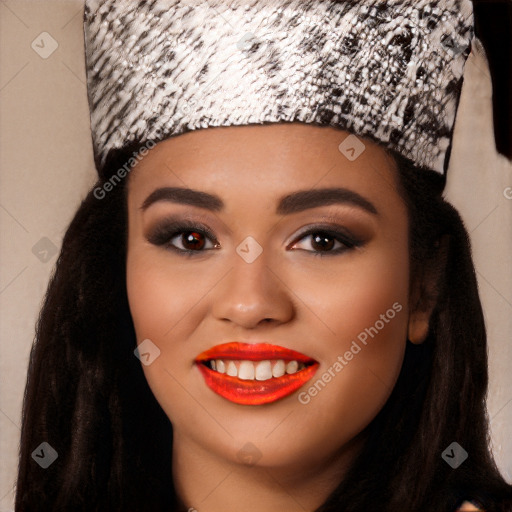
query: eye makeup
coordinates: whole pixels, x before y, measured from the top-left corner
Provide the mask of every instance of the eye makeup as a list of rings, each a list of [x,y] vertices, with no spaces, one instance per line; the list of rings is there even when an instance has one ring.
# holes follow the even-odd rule
[[[325,248],[325,244],[326,240],[333,240],[342,246],[334,250],[320,251],[307,251],[306,249],[298,249],[310,252],[315,256],[321,256],[321,257],[338,255],[355,248],[360,247],[364,244],[364,240],[355,236],[347,230],[342,228],[338,225],[317,224],[312,226],[308,226],[304,231],[295,237],[295,241],[286,248],[290,248],[296,245],[300,241],[308,237],[312,237],[310,244]],[[328,242],[327,245],[330,249],[331,246]]]
[[[222,247],[211,229],[203,223],[186,219],[166,219],[151,229],[146,238],[151,244],[165,248],[179,254],[189,256],[195,256]],[[326,224],[316,224],[306,226],[301,233],[295,236],[293,241],[286,246],[287,250],[301,250],[316,256],[334,256],[362,246],[365,242],[362,238],[354,236],[349,230],[338,225]],[[307,238],[311,238],[310,246],[319,250],[298,249],[294,247]],[[191,249],[177,247],[173,242],[181,234],[181,243],[192,244]]]
[[[189,234],[187,241],[197,246],[198,241],[201,249],[206,245],[201,242],[201,238],[207,239],[213,242],[213,248],[221,247],[212,230],[202,223],[184,219],[178,220],[167,219],[163,222],[158,223],[150,232],[146,237],[148,241],[154,245],[163,247],[181,254],[191,256],[205,252],[204,250],[182,249],[175,246],[171,243],[178,235]]]

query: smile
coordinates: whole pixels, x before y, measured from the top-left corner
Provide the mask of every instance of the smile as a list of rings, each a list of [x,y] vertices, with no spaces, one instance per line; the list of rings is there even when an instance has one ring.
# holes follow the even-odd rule
[[[194,361],[201,372],[207,386],[221,396],[235,403],[245,405],[260,405],[270,403],[290,395],[301,387],[313,377],[319,365],[317,361],[301,353],[278,346],[266,343],[251,344],[235,342],[231,342],[216,346],[200,354]]]

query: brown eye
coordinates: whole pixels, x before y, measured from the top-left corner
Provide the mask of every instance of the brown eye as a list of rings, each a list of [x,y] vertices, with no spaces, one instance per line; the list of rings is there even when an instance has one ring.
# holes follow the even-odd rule
[[[327,256],[341,254],[345,252],[361,246],[364,242],[345,232],[336,230],[331,228],[319,227],[313,227],[301,235],[291,248],[296,248],[309,252],[315,256]],[[303,245],[302,249],[299,245]]]
[[[188,232],[185,231],[182,235],[181,240],[184,248],[188,250],[201,250],[205,245],[205,238],[203,234],[199,232],[192,231]]]
[[[335,240],[333,236],[326,234],[315,234],[312,238],[311,246],[316,250],[325,251],[329,251],[333,248],[335,244]]]
[[[174,251],[180,254],[189,256],[198,255],[206,252],[211,249],[218,249],[220,245],[211,230],[205,226],[200,225],[186,221],[180,222],[167,222],[157,226],[147,237],[147,240],[154,245],[161,246]]]

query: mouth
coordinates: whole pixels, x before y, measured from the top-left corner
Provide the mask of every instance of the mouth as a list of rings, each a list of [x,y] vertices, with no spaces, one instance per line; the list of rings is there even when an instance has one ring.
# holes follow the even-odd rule
[[[289,395],[297,390],[313,377],[319,365],[317,361],[299,352],[282,347],[266,343],[251,344],[235,342],[231,342],[216,346],[200,354],[194,361],[202,374],[206,384],[211,390],[230,401],[242,405],[261,405],[273,402]]]

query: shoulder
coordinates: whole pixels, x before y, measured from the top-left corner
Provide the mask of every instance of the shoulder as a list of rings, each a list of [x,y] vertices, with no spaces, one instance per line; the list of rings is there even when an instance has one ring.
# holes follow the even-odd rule
[[[479,508],[472,503],[468,501],[466,501],[458,508],[457,508],[455,512],[468,512],[475,511],[484,512],[483,509]]]

